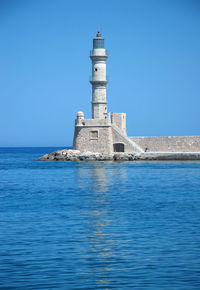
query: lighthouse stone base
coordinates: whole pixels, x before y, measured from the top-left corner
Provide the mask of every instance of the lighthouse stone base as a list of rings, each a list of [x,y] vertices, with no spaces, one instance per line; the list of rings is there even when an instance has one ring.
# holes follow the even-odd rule
[[[144,150],[128,137],[126,133],[126,113],[112,113],[111,118],[105,119],[84,119],[84,115],[82,111],[77,113],[77,118],[75,122],[75,127],[73,143],[73,149],[82,152],[97,152],[106,154],[116,152],[143,152]]]

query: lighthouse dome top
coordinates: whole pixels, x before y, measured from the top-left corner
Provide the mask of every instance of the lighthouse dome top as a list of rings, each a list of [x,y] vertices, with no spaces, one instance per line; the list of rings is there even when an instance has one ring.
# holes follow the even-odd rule
[[[100,37],[101,39],[101,35],[100,31],[98,31],[96,37]]]

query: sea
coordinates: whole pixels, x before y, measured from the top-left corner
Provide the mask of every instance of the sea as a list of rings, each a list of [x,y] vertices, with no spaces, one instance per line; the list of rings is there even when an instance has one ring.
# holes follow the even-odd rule
[[[45,154],[62,148],[0,148],[0,289],[143,289],[189,289],[200,289],[200,162],[86,162],[37,161],[35,160]]]

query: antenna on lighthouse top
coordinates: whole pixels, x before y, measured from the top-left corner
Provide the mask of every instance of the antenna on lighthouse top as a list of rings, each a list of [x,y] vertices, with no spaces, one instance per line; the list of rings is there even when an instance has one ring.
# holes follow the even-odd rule
[[[101,34],[99,29],[96,36],[97,37],[101,37]]]

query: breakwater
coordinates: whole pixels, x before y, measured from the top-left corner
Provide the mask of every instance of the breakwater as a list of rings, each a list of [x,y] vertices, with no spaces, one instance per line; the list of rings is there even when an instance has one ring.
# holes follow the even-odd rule
[[[78,150],[63,149],[63,150],[54,151],[39,158],[38,161],[157,161],[155,160],[162,161],[189,161],[191,160],[196,161],[200,161],[200,152],[147,152],[135,153],[121,152],[106,154],[102,153],[98,153],[86,152],[82,153]]]

